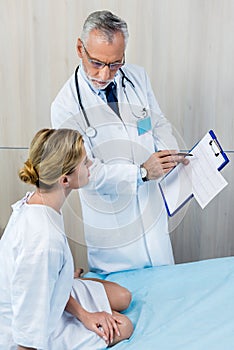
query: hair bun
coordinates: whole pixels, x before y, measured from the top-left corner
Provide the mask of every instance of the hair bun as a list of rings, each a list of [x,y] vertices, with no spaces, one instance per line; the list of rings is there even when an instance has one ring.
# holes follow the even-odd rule
[[[39,178],[38,174],[32,163],[30,159],[29,159],[24,163],[24,167],[19,171],[19,176],[22,181],[26,183],[28,183],[34,185],[38,182]]]

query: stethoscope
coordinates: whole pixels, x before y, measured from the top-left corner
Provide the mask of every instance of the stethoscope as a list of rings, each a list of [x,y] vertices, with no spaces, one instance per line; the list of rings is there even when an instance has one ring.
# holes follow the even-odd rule
[[[86,136],[90,138],[92,138],[96,137],[97,133],[97,131],[95,127],[91,126],[86,112],[81,100],[81,96],[79,87],[78,78],[78,73],[79,67],[78,65],[75,71],[75,84],[79,105],[80,107],[87,126],[85,132]],[[122,75],[122,81],[121,81],[124,93],[128,102],[131,112],[133,116],[139,119],[141,118],[141,119],[145,117],[147,112],[146,108],[142,107],[142,115],[138,116],[133,112],[128,96],[126,90],[126,86],[125,81],[129,83],[134,91],[141,105],[143,105],[142,101],[139,95],[136,90],[135,86],[131,80],[127,77],[121,68],[119,69]]]

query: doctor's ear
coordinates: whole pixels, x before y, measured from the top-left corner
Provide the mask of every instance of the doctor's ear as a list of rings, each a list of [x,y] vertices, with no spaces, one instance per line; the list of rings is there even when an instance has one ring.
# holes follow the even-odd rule
[[[83,46],[82,42],[80,38],[78,38],[77,41],[76,50],[77,48],[77,53],[80,58],[82,58],[83,54]]]

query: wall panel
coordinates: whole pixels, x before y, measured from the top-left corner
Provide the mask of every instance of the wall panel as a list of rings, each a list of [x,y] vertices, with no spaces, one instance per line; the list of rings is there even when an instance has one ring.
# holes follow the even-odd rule
[[[24,162],[27,158],[28,151],[23,149],[17,149],[13,150],[5,149],[0,149],[0,180],[1,178],[0,187],[0,236],[8,221],[9,217],[11,213],[11,205],[19,199],[22,198],[27,191],[32,190],[32,188],[21,182],[17,175],[19,170],[22,166]]]

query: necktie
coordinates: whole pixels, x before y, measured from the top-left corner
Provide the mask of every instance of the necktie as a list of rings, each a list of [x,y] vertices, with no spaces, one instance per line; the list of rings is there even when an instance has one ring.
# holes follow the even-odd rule
[[[107,102],[110,108],[120,117],[118,105],[118,101],[117,97],[116,86],[112,81],[105,89],[106,96]]]

